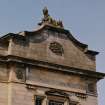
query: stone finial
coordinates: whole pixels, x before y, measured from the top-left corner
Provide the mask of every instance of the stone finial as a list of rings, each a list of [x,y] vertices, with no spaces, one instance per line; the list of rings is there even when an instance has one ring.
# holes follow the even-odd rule
[[[47,7],[44,7],[43,12],[44,17],[45,16],[49,16]]]
[[[49,24],[56,27],[63,28],[63,24],[61,20],[57,21],[54,19],[49,15],[47,7],[44,7],[43,12],[43,16],[42,21],[38,24],[41,25],[45,23]]]

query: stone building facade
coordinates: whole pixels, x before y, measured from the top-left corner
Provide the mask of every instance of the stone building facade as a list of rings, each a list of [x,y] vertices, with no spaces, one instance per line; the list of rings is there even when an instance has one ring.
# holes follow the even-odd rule
[[[84,44],[80,42],[72,36],[72,35],[68,30],[64,29],[62,22],[52,19],[48,12],[47,8],[44,8],[43,12],[44,16],[42,20],[39,24],[40,25],[38,29],[33,31],[26,31],[15,34],[14,33],[10,33],[1,37],[0,40],[0,105],[98,105],[97,98],[97,83],[99,80],[104,78],[105,74],[104,73],[96,72],[96,56],[98,52],[91,50],[88,49],[88,45]]]

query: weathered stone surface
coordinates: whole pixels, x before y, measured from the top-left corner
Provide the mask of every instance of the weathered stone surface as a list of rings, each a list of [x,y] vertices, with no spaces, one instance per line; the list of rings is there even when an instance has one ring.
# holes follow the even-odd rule
[[[12,94],[11,101],[11,105],[33,105],[34,104],[33,100],[34,92],[29,90],[28,91],[24,84],[22,84],[12,83]]]
[[[0,81],[7,81],[8,79],[8,72],[7,65],[2,63],[0,63]]]
[[[58,29],[54,27],[50,26],[44,26],[42,27],[36,31],[30,32],[25,32],[17,34],[11,34],[13,33],[8,34],[0,39],[1,43],[0,44],[0,105],[35,105],[35,100],[36,96],[40,96],[43,100],[42,105],[48,105],[49,100],[53,99],[54,100],[64,102],[64,105],[68,105],[70,102],[70,105],[73,101],[75,103],[72,105],[97,105],[97,91],[96,86],[97,80],[103,78],[105,74],[101,73],[95,72],[96,68],[95,55],[99,53],[89,50],[88,51],[87,45],[83,44],[79,42],[66,30],[62,28],[57,31]],[[90,91],[89,90],[89,85],[87,84],[92,84]],[[89,75],[91,72],[91,76]],[[40,64],[37,63],[40,62]]]
[[[26,83],[31,83],[29,84],[37,85],[45,87],[47,87],[51,88],[64,90],[69,91],[73,91],[82,93],[86,93],[86,86],[85,81],[80,78],[79,76],[75,76],[67,74],[65,74],[58,72],[44,69],[38,68],[31,68],[30,73],[29,71],[28,79],[25,80],[27,80]]]
[[[89,96],[88,97],[86,100],[82,100],[80,101],[81,105],[98,105],[97,97]]]
[[[8,84],[4,83],[1,83],[0,81],[0,105],[8,105]]]
[[[50,31],[42,31],[42,32],[38,34],[34,34],[34,33],[27,38],[30,41],[24,42],[19,43],[19,39],[17,43],[14,39],[14,43],[12,43],[12,46],[10,55],[13,55],[22,57],[31,59],[40,60],[48,62],[56,63],[57,64],[64,65],[77,68],[91,70],[93,70],[94,72],[95,68],[95,62],[94,60],[89,58],[84,52],[80,50],[81,49],[77,47],[79,46],[74,45],[74,43],[68,38],[66,34],[59,33]],[[61,56],[59,56],[54,53],[49,49],[50,43],[53,43],[51,42],[56,42],[61,44],[63,48],[64,52],[65,53]],[[25,46],[20,43],[28,43]]]

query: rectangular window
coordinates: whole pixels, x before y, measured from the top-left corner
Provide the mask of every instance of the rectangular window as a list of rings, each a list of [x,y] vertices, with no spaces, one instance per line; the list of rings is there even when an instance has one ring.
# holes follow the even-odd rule
[[[87,93],[96,94],[95,84],[93,83],[88,83],[87,86]]]
[[[44,99],[40,96],[36,96],[35,100],[36,98],[35,103],[35,105],[42,105],[42,100]]]

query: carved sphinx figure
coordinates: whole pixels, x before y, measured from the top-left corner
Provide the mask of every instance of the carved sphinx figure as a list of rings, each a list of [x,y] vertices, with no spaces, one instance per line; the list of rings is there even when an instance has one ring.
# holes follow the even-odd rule
[[[42,25],[43,23],[47,23],[56,27],[64,28],[63,27],[62,21],[58,20],[60,21],[57,21],[53,19],[52,18],[49,14],[48,11],[47,7],[44,7],[43,12],[43,16],[44,16],[40,24],[39,22],[39,25]]]

